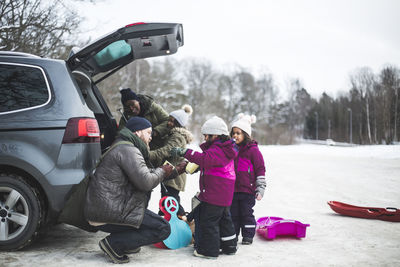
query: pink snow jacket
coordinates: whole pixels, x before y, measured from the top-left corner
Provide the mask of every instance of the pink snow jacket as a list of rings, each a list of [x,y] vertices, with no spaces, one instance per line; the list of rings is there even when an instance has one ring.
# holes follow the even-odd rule
[[[263,195],[266,184],[265,181],[265,166],[263,157],[259,149],[256,141],[251,141],[250,143],[243,145],[239,145],[239,151],[238,156],[234,159],[236,176],[235,188],[235,192],[243,192],[251,194],[254,194],[258,192]]]
[[[235,180],[234,159],[237,155],[238,151],[236,144],[231,140],[222,143],[221,141],[217,140],[210,144],[204,143],[199,146],[204,151],[201,153],[188,149],[184,157],[190,161],[198,164],[201,172],[199,181],[200,189],[199,199],[210,204],[221,206],[230,206],[232,202],[234,190]]]

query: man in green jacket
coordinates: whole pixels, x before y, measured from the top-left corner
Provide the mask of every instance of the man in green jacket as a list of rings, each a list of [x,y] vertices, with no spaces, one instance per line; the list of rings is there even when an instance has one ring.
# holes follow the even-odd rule
[[[161,138],[166,135],[169,131],[167,124],[169,116],[167,112],[149,96],[135,93],[129,88],[120,90],[121,96],[121,101],[123,105],[124,111],[119,123],[119,131],[125,126],[127,120],[128,120],[132,117],[137,116],[145,118],[152,124],[153,130],[153,139],[150,144],[151,149],[157,148],[161,146]]]
[[[132,117],[121,131],[110,151],[102,159],[94,173],[90,175],[84,208],[84,215],[87,221],[98,230],[111,233],[99,242],[99,246],[114,263],[124,263],[129,262],[129,257],[125,254],[138,252],[141,246],[161,242],[169,236],[170,232],[169,223],[158,215],[147,209],[151,190],[168,177],[173,171],[172,166],[167,165],[154,169],[150,167],[148,145],[151,140],[151,124],[147,119],[140,117]],[[179,173],[185,170],[176,168]]]

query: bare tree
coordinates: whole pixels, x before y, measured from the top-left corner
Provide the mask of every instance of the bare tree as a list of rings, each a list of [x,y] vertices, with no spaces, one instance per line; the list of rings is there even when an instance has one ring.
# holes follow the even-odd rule
[[[240,90],[238,86],[237,77],[234,75],[225,74],[221,74],[218,78],[218,93],[223,103],[225,111],[225,117],[228,122],[232,122],[238,113],[238,108],[240,105],[241,98],[241,94]]]
[[[267,118],[270,110],[271,106],[275,104],[277,100],[278,96],[278,91],[274,84],[273,74],[264,72],[256,81],[256,85],[257,99],[260,99],[255,104],[257,105],[256,110],[257,116],[261,118]]]
[[[215,93],[217,91],[216,74],[212,67],[211,63],[207,61],[200,61],[193,59],[186,62],[184,76],[184,82],[188,103],[193,107],[192,122],[193,130],[194,134],[198,134],[199,127],[209,114],[213,113],[220,116],[222,115],[217,112],[218,106],[214,103],[218,102]]]
[[[150,83],[146,86],[145,86],[147,94],[151,94],[154,98],[155,96],[157,102],[161,104],[165,109],[170,111],[175,110],[181,108],[183,104],[186,104],[187,100],[186,101],[187,96],[184,89],[181,79],[178,74],[178,70],[177,66],[181,64],[172,58],[166,58],[161,61],[156,61],[151,64],[150,79],[149,78]]]
[[[400,77],[400,69],[390,65],[383,68],[380,73],[379,77],[380,81],[381,101],[383,102],[382,113],[382,117],[384,129],[384,133],[383,133],[386,143],[391,143],[395,139],[394,137],[395,127],[397,127],[397,121],[396,123],[393,121],[397,120],[397,115],[396,111],[398,108],[398,104],[396,98],[396,93],[398,89]]]
[[[301,82],[300,79],[296,78],[291,78],[293,79],[290,79],[288,83],[289,83],[288,87],[289,93],[288,107],[287,112],[288,110],[287,123],[289,128],[289,132],[290,132],[292,137],[290,138],[294,139],[294,137],[299,135],[299,131],[302,131],[302,127],[304,124],[304,117],[300,116],[302,115],[298,113],[300,107],[298,104],[296,100],[298,93],[299,92],[300,92],[303,87]]]
[[[350,76],[350,81],[353,88],[359,91],[360,95],[360,101],[365,103],[366,121],[368,138],[370,145],[372,142],[371,130],[370,117],[370,96],[374,86],[375,80],[375,76],[370,68],[364,67],[365,68],[358,69],[355,73]],[[359,120],[359,123],[362,123],[362,120]],[[360,132],[362,128],[360,124]]]
[[[61,0],[55,1],[29,0],[2,0],[0,3],[0,50],[16,51],[30,53],[42,56],[55,57],[65,56],[68,53],[72,43],[66,40],[74,33],[76,33],[81,19],[74,10],[68,7]]]

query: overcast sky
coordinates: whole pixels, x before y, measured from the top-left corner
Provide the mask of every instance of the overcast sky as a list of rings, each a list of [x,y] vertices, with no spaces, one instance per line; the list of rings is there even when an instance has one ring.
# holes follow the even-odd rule
[[[262,70],[267,70],[274,75],[277,85],[284,91],[286,82],[290,78],[299,78],[311,96],[318,97],[324,91],[335,97],[338,91],[349,91],[349,74],[357,68],[366,66],[371,67],[374,72],[378,72],[386,63],[400,67],[400,0],[295,0],[291,1],[275,0],[143,0],[104,0],[94,5],[84,3],[79,9],[80,14],[86,18],[85,27],[91,37],[96,38],[113,30],[134,22],[175,22],[183,24],[185,44],[174,57],[178,59],[186,57],[195,57],[208,59],[218,67],[223,68],[237,64],[249,69],[255,75]]]

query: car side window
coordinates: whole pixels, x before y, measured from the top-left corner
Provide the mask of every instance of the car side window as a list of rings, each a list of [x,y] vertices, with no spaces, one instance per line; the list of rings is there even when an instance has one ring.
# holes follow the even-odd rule
[[[30,109],[42,106],[46,104],[50,101],[50,92],[47,80],[42,69],[38,67],[34,66],[6,63],[0,63],[0,114],[5,113],[9,113],[22,110]]]

